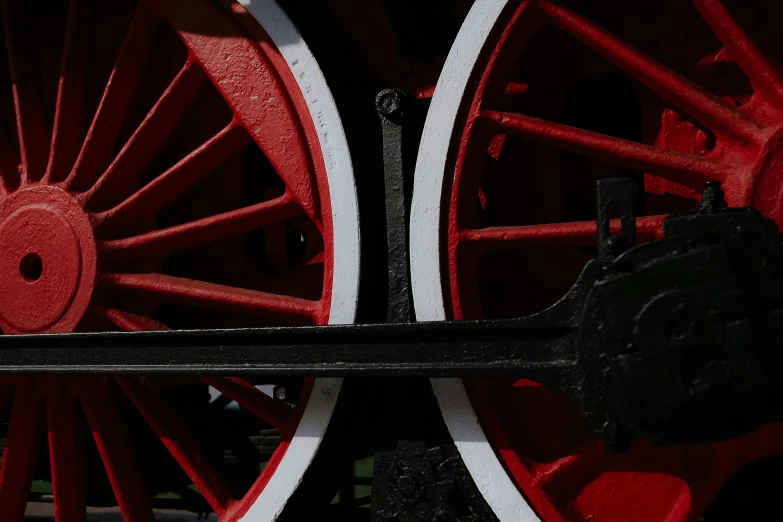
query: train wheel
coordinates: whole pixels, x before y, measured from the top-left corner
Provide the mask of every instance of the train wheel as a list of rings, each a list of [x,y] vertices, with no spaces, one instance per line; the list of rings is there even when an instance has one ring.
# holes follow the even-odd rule
[[[637,236],[644,241],[659,236],[664,215],[694,208],[705,181],[722,181],[730,207],[752,205],[780,226],[783,222],[779,165],[783,116],[783,73],[773,58],[783,56],[783,45],[775,25],[783,16],[780,2],[732,2],[730,11],[720,0],[637,2],[615,1],[590,3],[562,0],[493,0],[475,3],[456,40],[435,91],[420,148],[415,177],[411,225],[411,267],[416,314],[419,320],[489,318],[527,315],[546,308],[562,297],[596,249],[595,182],[599,177],[632,176],[645,186]],[[576,412],[552,391],[526,380],[433,380],[433,386],[449,429],[476,483],[501,520],[696,521],[727,480],[745,463],[781,454],[781,427],[773,424],[743,438],[721,443],[656,447],[647,441],[636,441],[627,454],[611,454],[585,427]]]
[[[350,158],[339,115],[320,69],[290,20],[273,0],[149,0],[32,2],[3,0],[0,78],[0,327],[5,334],[210,328],[352,322],[355,316],[359,274],[357,205]],[[117,506],[125,520],[152,521],[159,505],[216,513],[221,521],[275,520],[301,479],[324,435],[341,386],[339,379],[257,381],[230,376],[209,378],[13,376],[0,379],[5,446],[0,469],[0,521],[22,521],[30,498],[45,498],[47,492],[30,493],[33,480],[48,482],[57,522],[85,521],[86,506]]]

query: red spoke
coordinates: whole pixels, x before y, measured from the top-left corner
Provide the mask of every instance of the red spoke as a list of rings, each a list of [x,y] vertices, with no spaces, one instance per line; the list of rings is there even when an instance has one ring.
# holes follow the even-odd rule
[[[47,377],[45,397],[47,426],[56,522],[84,522],[86,517],[84,448],[83,431],[77,422],[75,398],[73,394],[72,379],[63,377]]]
[[[510,96],[515,96],[524,95],[527,91],[529,87],[529,83],[509,82],[506,87],[505,91],[505,95]],[[417,89],[416,94],[416,99],[431,99],[434,95],[435,89],[435,85],[431,85]]]
[[[282,436],[290,435],[292,427],[291,421],[293,410],[289,407],[265,394],[244,379],[225,377],[205,377],[201,379],[227,397],[235,401],[244,408],[280,431]]]
[[[574,247],[597,246],[597,223],[592,221],[501,227],[490,227],[482,229],[461,230],[459,237],[460,241],[479,247],[484,251],[513,249],[520,248]],[[666,216],[647,216],[637,218],[637,240],[646,241],[662,237],[662,222]],[[618,234],[621,230],[621,224],[619,219],[612,219],[610,223],[611,234]]]
[[[155,231],[125,239],[100,242],[99,248],[109,261],[124,261],[148,258],[161,259],[173,253],[197,246],[239,235],[252,230],[285,220],[303,213],[301,208],[288,194],[272,200],[161,230]]]
[[[19,167],[20,162],[17,154],[13,149],[10,144],[4,136],[0,135],[0,195],[12,192],[18,187],[21,181]]]
[[[575,449],[569,455],[544,464],[534,463],[533,469],[536,486],[543,488],[555,495],[564,490],[579,491],[594,478],[595,470],[604,466],[607,459],[607,453],[601,440],[597,438],[591,438]],[[562,493],[557,497],[563,499]]]
[[[783,73],[777,63],[764,53],[757,43],[735,20],[719,0],[693,0],[696,7],[712,29],[715,34],[748,77],[755,88],[761,91],[779,108],[783,109]]]
[[[226,480],[191,436],[187,428],[180,420],[176,412],[157,389],[147,379],[134,379],[117,377],[117,381],[167,449],[185,472],[218,516],[222,516],[234,501]]]
[[[198,99],[208,82],[208,78],[199,65],[189,59],[148,114],[112,163],[96,182],[92,188],[83,198],[87,202],[107,196],[111,197],[117,192],[128,186],[132,186],[133,182],[152,160],[183,117]]]
[[[0,519],[4,522],[22,522],[33,478],[37,457],[41,422],[41,397],[39,389],[40,379],[27,377],[21,379],[15,388],[2,464],[0,468]]]
[[[743,170],[738,166],[697,156],[638,143],[523,115],[491,111],[482,111],[481,117],[505,132],[588,156],[603,161],[654,175],[680,183],[702,187],[705,181],[725,181],[735,177],[744,178]]]
[[[153,273],[154,274],[102,274],[98,279],[104,285],[167,301],[202,307],[229,310],[266,316],[296,318],[311,320],[317,314],[319,302],[223,285]]]
[[[279,76],[262,49],[268,37],[264,34],[257,35],[262,45],[255,38],[249,39],[245,30],[233,20],[231,12],[216,2],[208,0],[171,0],[155,3],[180,36],[191,52],[207,70],[222,71],[217,85],[226,101],[260,148],[305,212],[314,222],[319,223],[314,166],[310,148],[296,109]],[[323,127],[326,123],[319,121],[323,115],[319,112],[314,123]],[[325,161],[335,160],[326,148]],[[231,56],[231,61],[224,57]]]
[[[88,40],[88,5],[86,0],[71,0],[69,8],[59,83],[48,163],[44,181],[64,179],[75,162],[82,142],[85,124],[86,64]]]
[[[677,107],[713,131],[723,130],[746,140],[755,140],[759,135],[761,130],[759,126],[747,119],[736,109],[617,37],[586,19],[566,9],[544,0],[540,0],[539,6],[552,22],[590,47],[611,61]]]
[[[1,4],[11,76],[16,121],[22,165],[22,181],[29,182],[39,179],[44,175],[49,149],[49,131],[44,114],[42,95],[39,88],[40,80],[29,54],[32,47],[29,41],[27,27],[31,26],[26,20],[24,3],[17,0],[2,0]]]
[[[158,20],[142,4],[138,8],[125,39],[116,64],[109,78],[108,82],[73,169],[64,183],[68,189],[75,185],[80,189],[92,184],[112,158],[123,123],[124,123],[139,81],[143,74]]]
[[[127,332],[138,331],[168,330],[168,327],[162,323],[150,318],[133,314],[116,309],[104,308],[97,308],[96,311],[111,323],[122,330]]]
[[[76,381],[79,393],[92,433],[114,493],[124,519],[136,522],[154,522],[154,516],[136,459],[131,448],[131,439],[123,420],[118,413],[118,405],[112,400],[109,379],[104,377],[78,377]]]
[[[250,137],[244,129],[236,123],[231,123],[216,135],[162,174],[151,181],[125,201],[108,211],[95,216],[99,228],[108,227],[115,228],[156,214],[165,206],[175,200],[182,194],[210,174],[231,156],[235,154],[251,143]]]

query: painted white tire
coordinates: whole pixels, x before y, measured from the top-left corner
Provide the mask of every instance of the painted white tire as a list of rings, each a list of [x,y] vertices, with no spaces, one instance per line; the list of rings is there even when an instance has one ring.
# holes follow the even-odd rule
[[[274,42],[291,69],[308,107],[316,128],[326,167],[332,211],[334,255],[334,268],[329,324],[354,323],[358,298],[360,253],[358,204],[350,153],[337,108],[323,74],[310,50],[289,18],[274,0],[239,0],[240,4],[253,16]],[[271,479],[240,521],[245,522],[275,521],[300,483],[305,472],[314,459],[330,421],[342,383],[341,379],[316,379],[302,418],[288,448]]]
[[[412,286],[416,316],[419,321],[437,321],[446,320],[440,268],[441,262],[441,203],[444,199],[444,188],[455,173],[447,171],[447,161],[455,132],[462,131],[455,128],[459,109],[471,94],[468,90],[468,83],[487,38],[507,4],[507,0],[477,0],[465,20],[451,49],[436,87],[425,124],[416,165],[411,215],[410,252]],[[533,522],[539,519],[506,472],[489,443],[479,423],[461,379],[432,379],[432,386],[448,429],[478,489],[501,522]]]

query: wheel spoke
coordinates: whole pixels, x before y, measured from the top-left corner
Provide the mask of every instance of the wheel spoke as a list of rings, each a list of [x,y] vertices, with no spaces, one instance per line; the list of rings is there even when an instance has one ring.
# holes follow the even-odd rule
[[[22,378],[15,388],[2,464],[0,468],[0,519],[4,522],[22,522],[33,478],[37,458],[39,437],[41,433],[41,396],[39,392],[40,380],[35,378]]]
[[[76,381],[79,393],[92,433],[114,493],[124,519],[136,522],[154,522],[154,516],[136,459],[131,448],[131,440],[123,419],[118,413],[117,404],[112,400],[109,379],[104,377],[78,377]]]
[[[221,7],[219,2],[204,0],[171,0],[156,3],[190,50],[207,69],[222,71],[222,78],[218,86],[225,99],[248,131],[305,212],[315,222],[320,224],[314,167],[309,146],[294,105],[277,73],[262,49],[267,43],[248,39],[244,30],[231,19],[230,11]],[[334,161],[335,157],[326,150],[325,161]],[[319,113],[314,125],[323,127],[325,123],[318,121],[323,114]],[[215,34],[215,26],[220,28],[219,34]],[[223,56],[232,56],[230,61]],[[251,62],[255,66],[247,67]]]
[[[319,302],[223,285],[153,273],[154,274],[102,274],[99,278],[100,283],[109,287],[124,290],[165,301],[209,308],[229,310],[266,316],[294,318],[311,320],[317,315]]]
[[[24,29],[32,26],[26,19],[26,6],[18,0],[2,0],[1,4],[12,83],[12,91],[16,116],[16,121],[22,165],[22,180],[27,183],[39,179],[44,175],[49,149],[49,131],[44,114],[42,95],[39,88],[40,80],[29,54],[33,46],[29,43],[28,32]]]
[[[743,170],[738,166],[693,155],[655,147],[576,128],[523,115],[491,111],[482,111],[481,118],[505,132],[564,149],[610,163],[644,172],[690,186],[701,187],[705,181],[726,181],[734,177],[743,177]]]
[[[735,108],[706,91],[607,31],[573,12],[544,0],[540,0],[539,7],[555,25],[577,38],[597,52],[611,61],[684,112],[714,132],[725,131],[738,138],[751,141],[757,139],[761,131],[760,127],[746,118]]]
[[[597,223],[593,221],[502,227],[491,227],[480,229],[461,230],[459,240],[483,251],[504,250],[524,248],[571,247],[597,246]],[[644,241],[660,238],[662,234],[662,224],[665,216],[647,216],[637,218],[636,226],[638,239]],[[618,234],[621,230],[621,223],[619,219],[612,219],[610,223],[611,234]]]
[[[148,258],[161,259],[173,253],[197,246],[236,236],[252,230],[285,220],[303,213],[302,208],[289,196],[285,195],[272,200],[172,227],[125,239],[100,242],[99,247],[101,252],[109,261],[124,261]]]
[[[4,136],[0,135],[0,195],[13,192],[20,185],[19,159],[17,154],[13,149],[10,144]]]
[[[124,41],[119,55],[74,166],[65,182],[65,188],[85,188],[93,183],[112,158],[122,126],[146,64],[158,20],[144,5],[140,4]]]
[[[175,200],[182,194],[210,174],[225,161],[251,143],[250,137],[244,129],[236,123],[232,123],[169,169],[148,183],[129,198],[110,210],[95,216],[98,230],[114,229],[155,215],[165,206]]]
[[[162,323],[150,318],[133,314],[119,310],[110,308],[97,308],[95,311],[115,326],[126,332],[142,331],[170,330],[167,326]]]
[[[737,23],[719,0],[693,0],[696,7],[715,34],[748,77],[755,88],[764,93],[767,98],[779,108],[783,110],[783,73],[777,63],[770,57],[764,53],[756,41]]]
[[[559,458],[552,462],[542,463],[535,463],[533,470],[535,485],[546,490],[552,495],[556,496],[565,503],[562,490],[579,491],[594,478],[595,470],[605,466],[607,458],[607,453],[601,440],[597,438],[590,438],[579,446],[573,449],[569,455]]]
[[[86,0],[70,0],[59,83],[48,163],[43,181],[64,179],[74,164],[79,152],[83,138],[85,123],[86,65],[88,46],[88,5]]]
[[[164,445],[195,485],[218,516],[221,517],[234,501],[226,480],[191,436],[175,411],[159,391],[147,379],[135,379],[118,377],[116,380]]]
[[[83,431],[77,421],[75,400],[72,387],[72,379],[63,377],[49,377],[46,384],[45,399],[52,481],[56,522],[84,522],[86,515],[84,447]]]
[[[116,198],[115,194],[134,182],[152,160],[186,113],[199,98],[208,82],[208,78],[199,65],[189,59],[175,78],[141,123],[134,133],[108,168],[100,177],[83,199],[88,203],[106,196]]]
[[[506,87],[505,92],[505,96],[517,96],[524,95],[529,88],[529,83],[509,82]],[[416,99],[430,99],[434,96],[435,90],[435,85],[431,85],[417,89],[416,94]]]
[[[291,422],[293,410],[289,407],[263,393],[244,379],[221,377],[203,377],[202,380],[250,412],[280,431],[282,438],[289,434],[292,427]]]

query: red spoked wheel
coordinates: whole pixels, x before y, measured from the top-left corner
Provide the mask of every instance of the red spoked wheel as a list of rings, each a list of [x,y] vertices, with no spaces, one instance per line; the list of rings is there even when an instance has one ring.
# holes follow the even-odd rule
[[[599,177],[632,176],[644,184],[643,215],[636,224],[640,241],[659,237],[664,215],[695,208],[705,181],[721,181],[730,207],[753,206],[779,225],[783,224],[780,165],[783,118],[783,72],[773,57],[783,55],[783,45],[775,24],[783,15],[779,2],[670,1],[645,3],[616,1],[588,3],[564,0],[501,0],[476,3],[461,29],[439,81],[425,127],[416,170],[411,227],[411,266],[416,311],[418,320],[486,318],[527,315],[546,308],[562,297],[596,249],[595,182]],[[447,424],[476,483],[501,520],[614,520],[674,521],[697,520],[727,480],[744,464],[783,453],[781,426],[773,425],[736,440],[714,444],[656,447],[646,441],[635,442],[627,454],[613,455],[585,428],[578,415],[552,391],[529,381],[432,381]]]
[[[209,328],[353,322],[358,288],[358,216],[350,157],[338,113],[319,67],[290,20],[274,1],[186,0],[59,1],[38,3],[2,0],[3,49],[0,68],[0,327],[5,334]],[[238,378],[36,377],[16,376],[0,378],[0,404],[7,429],[0,473],[0,521],[22,521],[30,498],[50,498],[57,522],[85,521],[87,506],[117,506],[126,521],[152,521],[159,506],[215,513],[221,521],[275,519],[300,481],[326,430],[341,385],[338,379],[256,381]],[[31,494],[32,481],[51,483],[51,494]],[[279,384],[274,398],[266,393]]]

